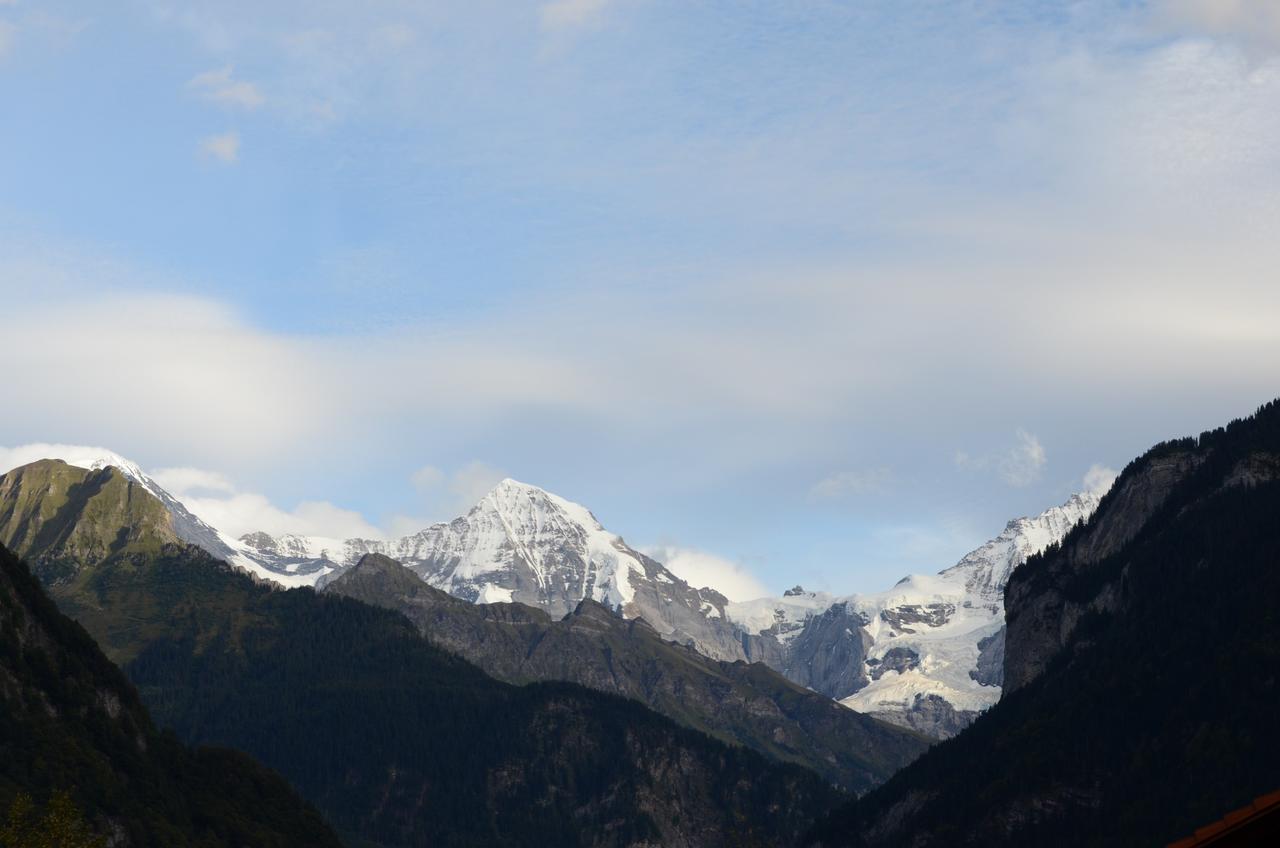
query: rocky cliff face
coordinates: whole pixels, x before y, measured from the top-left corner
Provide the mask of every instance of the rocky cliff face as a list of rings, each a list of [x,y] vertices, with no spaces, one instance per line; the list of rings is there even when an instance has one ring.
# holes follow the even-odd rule
[[[644,619],[625,619],[589,598],[562,619],[554,620],[542,609],[516,603],[473,605],[426,585],[414,572],[387,558],[372,553],[325,587],[325,592],[344,595],[404,613],[433,642],[468,659],[495,676],[511,682],[562,680],[633,698],[683,724],[728,742],[747,746],[777,759],[807,766],[844,789],[861,792],[883,781],[922,751],[926,742],[917,736],[832,704],[827,698],[798,686],[766,667],[714,661],[689,648],[665,641]]]
[[[1128,470],[1107,497],[1107,509],[1098,513],[1085,529],[1071,537],[1064,548],[1037,562],[1034,568],[1013,575],[1008,582],[1005,601],[1007,629],[1004,644],[1004,686],[1016,690],[1037,676],[1070,638],[1081,617],[1090,610],[1109,611],[1115,599],[1111,586],[1083,600],[1070,600],[1061,593],[1071,578],[1086,574],[1095,564],[1113,554],[1134,538],[1180,484],[1203,462],[1204,456],[1193,450],[1176,450],[1168,454],[1153,457]]]

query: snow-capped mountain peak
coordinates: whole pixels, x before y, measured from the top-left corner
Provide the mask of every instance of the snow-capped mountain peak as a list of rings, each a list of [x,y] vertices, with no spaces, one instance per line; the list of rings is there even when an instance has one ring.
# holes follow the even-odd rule
[[[462,518],[432,526],[410,536],[390,542],[362,541],[356,547],[385,554],[410,565],[436,587],[473,600],[527,600],[569,611],[583,598],[592,598],[617,610],[634,600],[632,578],[647,573],[639,554],[628,548],[617,535],[607,531],[587,508],[531,485],[506,478],[491,490]]]
[[[395,540],[354,539],[342,540],[248,534],[239,540],[258,563],[281,575],[313,574],[318,585],[328,581],[331,574],[353,566],[364,554],[375,553],[395,559],[419,574],[429,585],[476,603],[519,602],[539,606],[558,616],[572,612],[585,599],[592,599],[628,617],[642,617],[668,638],[692,642],[706,654],[723,659],[745,658],[734,627],[723,620],[724,597],[715,591],[692,588],[662,565],[629,547],[620,536],[606,529],[587,507],[530,484],[507,478],[484,495],[465,515]]]

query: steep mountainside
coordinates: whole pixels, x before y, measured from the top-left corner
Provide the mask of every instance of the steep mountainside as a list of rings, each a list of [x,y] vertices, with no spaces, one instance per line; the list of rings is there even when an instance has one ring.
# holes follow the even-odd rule
[[[895,846],[1162,845],[1280,785],[1280,725],[1275,721],[1280,678],[1280,403],[1225,428],[1156,447],[1126,468],[1089,522],[1014,572],[1006,591],[1005,679],[1012,691],[957,738],[936,747],[881,788],[830,819],[814,835],[824,845]]]
[[[707,656],[729,660],[745,658],[737,629],[724,621],[725,598],[714,590],[690,586],[659,563],[630,548],[620,537],[604,529],[587,508],[537,488],[508,479],[498,485],[464,516],[394,541],[352,539],[343,541],[288,536],[277,539],[258,532],[241,538],[255,559],[278,572],[292,570],[325,575],[351,567],[366,553],[379,553],[405,564],[432,586],[474,603],[518,602],[546,609],[555,619],[570,613],[585,599],[594,600],[630,618],[645,618],[664,638],[692,643]]]
[[[71,791],[93,828],[120,846],[184,845],[199,846],[339,846],[317,813],[294,794],[283,780],[243,755],[223,750],[189,750],[157,731],[133,688],[120,671],[106,659],[82,628],[58,612],[24,564],[7,550],[0,547],[0,745],[0,809],[6,810],[19,791],[43,801],[56,791]],[[66,543],[78,547],[85,537],[71,532]]]
[[[688,730],[633,702],[567,684],[507,685],[429,644],[403,616],[349,599],[266,587],[193,547],[150,537],[145,528],[126,523],[114,536],[134,541],[99,558],[101,548],[31,547],[57,601],[76,614],[112,656],[131,659],[126,669],[158,720],[190,742],[226,745],[246,751],[279,771],[352,841],[370,845],[791,845],[809,824],[841,797],[816,775]],[[44,461],[0,478],[0,516],[19,502],[73,539],[87,535],[99,507],[42,486],[29,490],[21,481],[43,481],[45,474],[68,476],[71,487],[85,486],[102,473]],[[126,485],[117,489],[133,503],[124,515],[152,516],[145,497]],[[7,537],[32,545],[34,537],[6,524]]]
[[[1035,517],[1012,520],[1001,534],[937,575],[910,575],[886,592],[837,598],[797,587],[783,596],[727,605],[725,614],[751,634],[744,642],[749,659],[767,662],[794,681],[838,700],[856,710],[945,739],[955,734],[1001,697],[1005,582],[1025,559],[1058,541],[1096,509],[1100,495],[1085,492]]]
[[[553,620],[544,610],[520,604],[473,605],[426,585],[414,572],[381,555],[370,554],[325,587],[325,592],[340,594],[404,613],[431,642],[470,660],[493,675],[510,682],[564,680],[633,698],[686,725],[733,743],[742,744],[778,759],[803,764],[845,789],[862,792],[882,782],[925,749],[925,741],[911,733],[835,705],[829,699],[791,683],[767,666],[713,661],[689,648],[665,641],[642,619],[625,620],[593,600],[584,600],[563,620]]]

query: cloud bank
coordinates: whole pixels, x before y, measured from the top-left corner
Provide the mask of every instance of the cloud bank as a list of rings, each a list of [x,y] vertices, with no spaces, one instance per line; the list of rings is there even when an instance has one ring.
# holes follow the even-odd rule
[[[710,587],[722,593],[731,601],[745,601],[770,595],[767,586],[741,564],[715,554],[692,548],[676,546],[655,546],[643,549],[643,553],[664,564],[675,574],[695,588]]]

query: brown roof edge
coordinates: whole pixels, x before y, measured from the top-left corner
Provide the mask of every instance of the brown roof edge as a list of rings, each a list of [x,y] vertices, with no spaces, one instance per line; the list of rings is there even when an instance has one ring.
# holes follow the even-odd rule
[[[1249,805],[1229,813],[1222,819],[1195,830],[1194,834],[1169,844],[1166,848],[1198,848],[1223,842],[1247,826],[1266,816],[1280,814],[1280,789],[1257,798]]]

